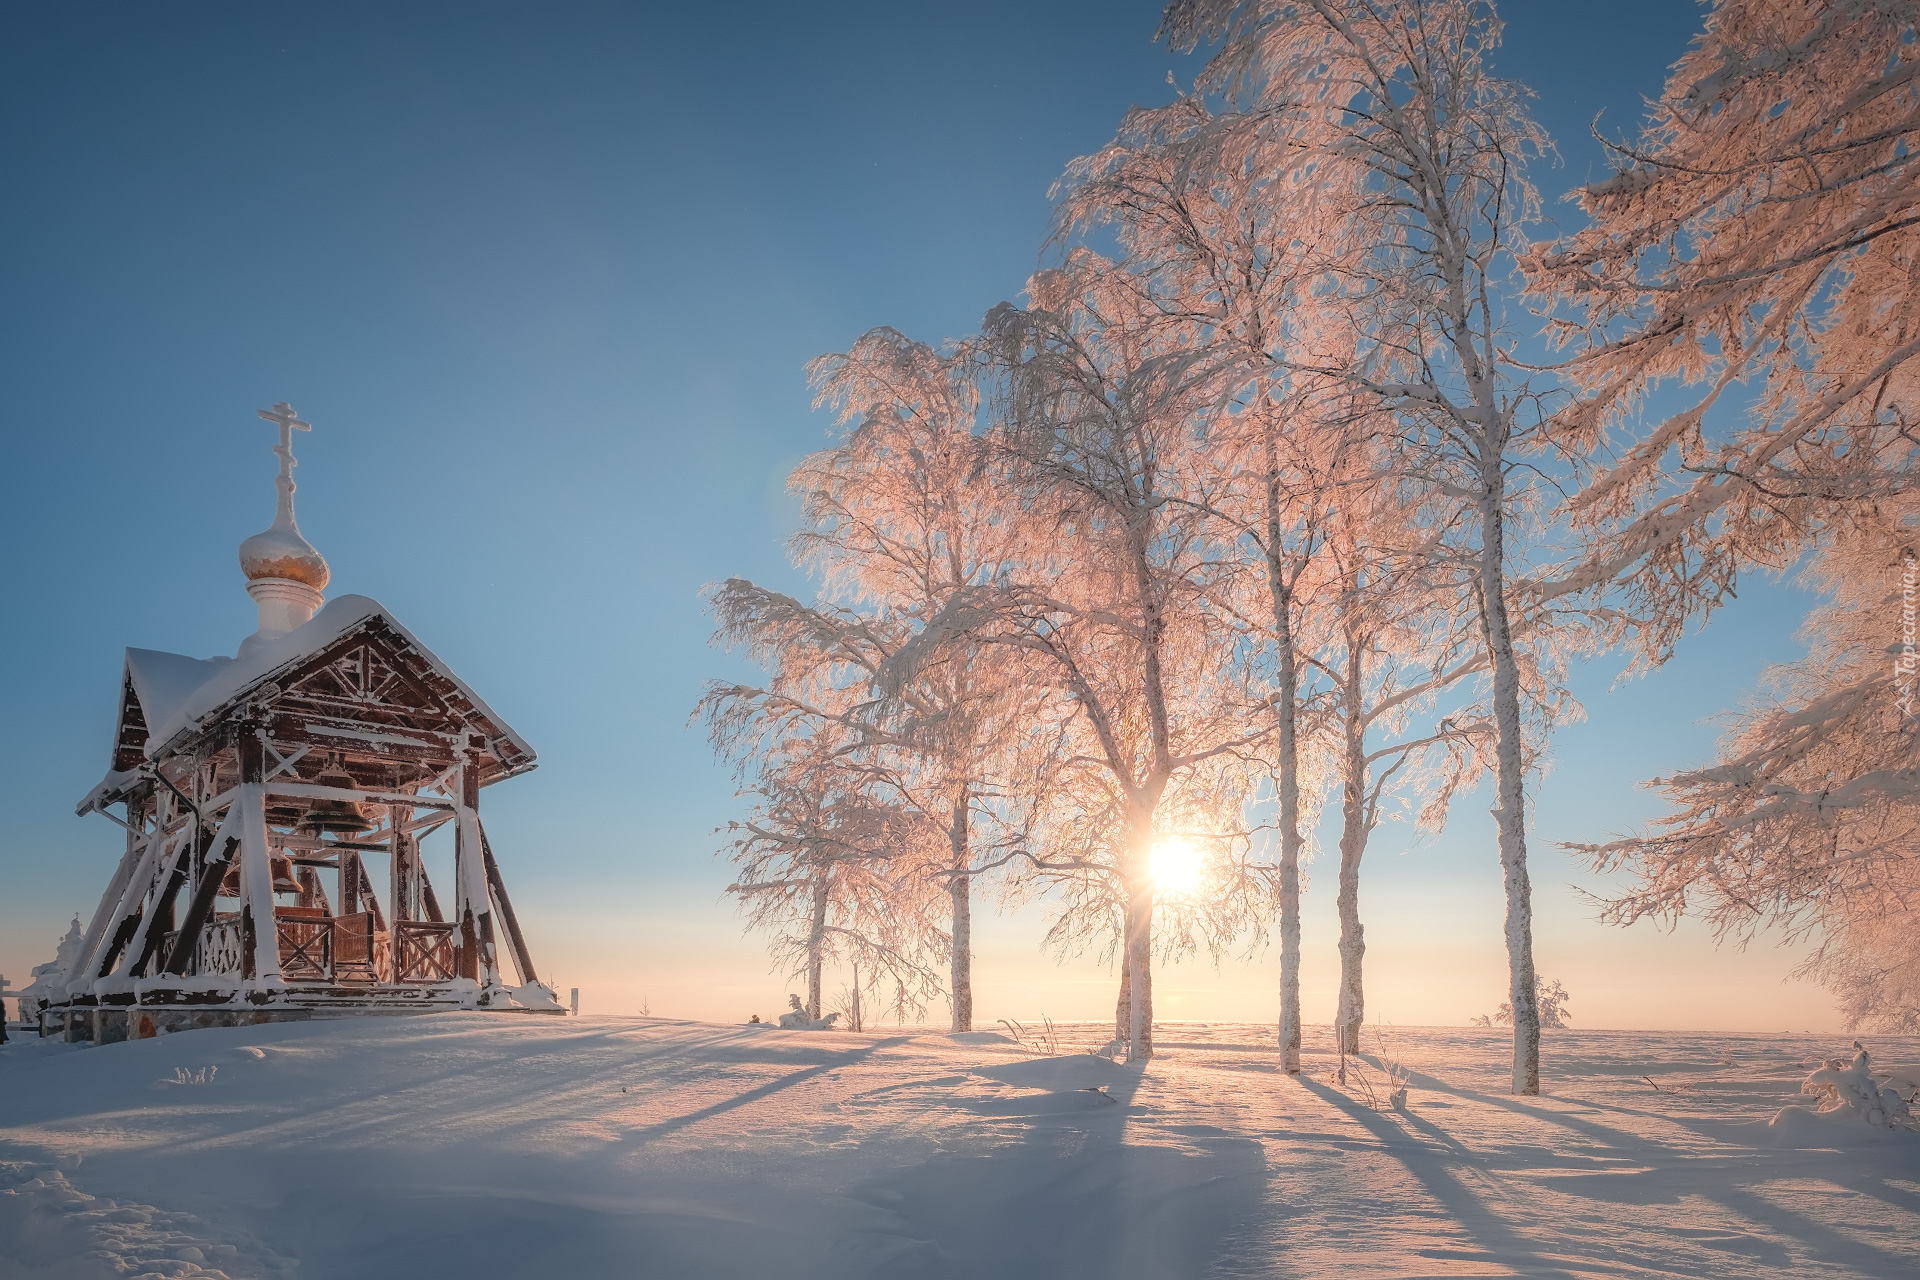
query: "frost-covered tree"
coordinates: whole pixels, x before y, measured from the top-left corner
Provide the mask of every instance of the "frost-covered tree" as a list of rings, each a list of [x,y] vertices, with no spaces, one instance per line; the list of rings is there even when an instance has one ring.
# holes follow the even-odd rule
[[[794,541],[800,560],[820,574],[830,596],[868,614],[860,641],[842,656],[863,682],[856,709],[863,767],[917,822],[926,875],[943,886],[949,902],[951,1026],[956,1031],[972,1030],[971,923],[975,881],[1024,846],[1037,792],[1051,775],[1054,739],[1033,729],[1048,722],[1047,691],[1024,682],[1017,656],[994,646],[947,644],[879,696],[871,682],[883,666],[957,595],[1004,576],[1019,547],[987,442],[977,431],[979,402],[973,353],[964,345],[942,353],[885,328],[865,334],[847,353],[816,359],[810,370],[821,404],[831,407],[848,434],[835,448],[816,454],[796,469],[789,486],[802,497],[805,525]]]
[[[1570,995],[1559,980],[1541,977],[1537,979],[1536,1000],[1543,1029],[1567,1029],[1570,1024]],[[1513,1017],[1511,1002],[1502,1002],[1493,1015],[1482,1015],[1471,1020],[1473,1025],[1488,1027],[1511,1025]]]
[[[1673,807],[1643,835],[1606,844],[1576,846],[1599,870],[1629,872],[1633,885],[1604,905],[1603,919],[1620,924],[1698,915],[1722,938],[1745,943],[1766,927],[1815,944],[1801,971],[1826,983],[1852,1025],[1902,1033],[1920,1029],[1920,755],[1916,755],[1916,602],[1920,600],[1920,540],[1912,519],[1920,510],[1912,498],[1856,514],[1809,567],[1808,580],[1829,599],[1806,620],[1804,658],[1771,670],[1761,696],[1728,719],[1717,762],[1653,781]]]
[[[1116,263],[1081,247],[1029,283],[1030,307],[999,306],[988,316],[984,341],[996,382],[995,439],[1010,487],[1003,507],[1024,541],[1020,565],[1001,579],[955,596],[919,646],[897,659],[895,683],[904,683],[945,648],[1001,646],[1023,654],[1028,677],[1054,691],[1072,713],[1060,726],[1074,740],[1069,763],[1081,774],[1062,793],[1083,798],[1078,829],[1098,836],[1084,858],[1047,857],[1057,871],[1100,859],[1106,874],[1080,883],[1097,908],[1105,885],[1117,892],[1130,1056],[1151,1057],[1155,897],[1152,861],[1156,841],[1179,834],[1162,816],[1174,812],[1190,827],[1204,807],[1207,830],[1235,825],[1212,804],[1233,786],[1218,780],[1267,734],[1263,725],[1248,729],[1246,686],[1233,664],[1239,623],[1223,602],[1231,575],[1191,505],[1171,499],[1203,497],[1207,471],[1199,463],[1193,420],[1211,392],[1205,363]]]
[[[1516,302],[1508,284],[1519,232],[1538,203],[1524,169],[1548,144],[1527,110],[1525,90],[1493,77],[1486,60],[1501,30],[1490,6],[1470,0],[1176,0],[1166,11],[1162,30],[1177,47],[1220,41],[1201,83],[1263,113],[1296,152],[1301,186],[1338,195],[1345,232],[1323,269],[1323,285],[1341,305],[1324,309],[1345,324],[1323,329],[1318,352],[1295,351],[1289,362],[1336,378],[1373,401],[1394,422],[1393,455],[1402,481],[1454,506],[1430,512],[1434,534],[1423,553],[1456,569],[1472,591],[1489,672],[1499,856],[1507,899],[1506,933],[1515,1021],[1513,1089],[1538,1092],[1539,1050],[1532,953],[1531,888],[1526,855],[1525,778],[1531,755],[1523,704],[1522,611],[1513,575],[1534,494],[1527,480],[1548,442],[1525,368],[1513,361],[1508,327]]]
[[[948,904],[949,999],[954,1030],[972,1029],[971,918],[976,881],[1022,844],[1035,790],[1048,774],[1047,739],[1028,730],[1045,719],[1045,692],[1022,683],[1013,654],[961,645],[945,645],[907,679],[879,690],[874,678],[955,595],[1004,574],[1011,539],[976,430],[978,399],[968,349],[940,351],[877,328],[846,353],[822,357],[810,366],[820,403],[833,409],[846,433],[835,445],[804,460],[788,481],[802,500],[804,523],[793,539],[795,558],[821,582],[821,598],[811,605],[743,580],[729,580],[709,590],[720,642],[745,648],[770,673],[766,686],[715,684],[701,704],[720,746],[748,761],[776,749],[783,735],[831,724],[839,738],[836,765],[893,810],[890,834],[897,866],[943,894]]]
[[[1624,614],[1649,660],[1662,660],[1683,632],[1733,593],[1742,568],[1791,566],[1838,508],[1911,485],[1913,400],[1920,336],[1914,286],[1920,269],[1919,168],[1912,149],[1920,139],[1920,56],[1914,3],[1724,0],[1708,13],[1704,33],[1676,64],[1640,139],[1613,145],[1619,171],[1577,193],[1591,225],[1530,255],[1535,285],[1562,310],[1557,332],[1578,349],[1568,372],[1582,386],[1581,400],[1556,415],[1555,431],[1574,449],[1617,454],[1571,503],[1573,518],[1594,542],[1589,560],[1551,588],[1562,593],[1620,583],[1632,607]],[[1649,402],[1679,406],[1649,419]]]
[[[1262,648],[1270,647],[1271,691],[1259,713],[1272,721],[1271,774],[1279,848],[1274,870],[1280,913],[1280,1005],[1278,1041],[1285,1070],[1300,1066],[1300,886],[1310,796],[1303,796],[1302,715],[1315,556],[1324,543],[1323,517],[1337,498],[1322,482],[1320,456],[1339,449],[1340,424],[1311,412],[1318,384],[1275,359],[1312,304],[1301,292],[1311,255],[1302,245],[1338,225],[1273,195],[1272,188],[1287,181],[1285,154],[1255,117],[1216,113],[1201,98],[1186,96],[1166,107],[1131,111],[1108,146],[1071,164],[1061,183],[1056,235],[1066,241],[1113,231],[1140,291],[1208,366],[1217,385],[1232,392],[1205,419],[1203,463],[1213,473],[1204,493],[1171,497],[1222,527],[1220,535],[1238,545],[1253,572],[1242,616],[1271,619]]]
[[[1914,955],[1908,837],[1913,730],[1897,648],[1912,615],[1904,581],[1913,552],[1914,410],[1920,339],[1914,284],[1920,265],[1918,5],[1905,3],[1721,0],[1670,77],[1640,138],[1614,145],[1618,172],[1578,193],[1591,225],[1533,255],[1535,282],[1562,310],[1582,396],[1556,428],[1583,450],[1617,454],[1573,504],[1574,521],[1591,542],[1588,560],[1550,588],[1567,593],[1623,585],[1623,625],[1647,662],[1663,661],[1683,632],[1734,593],[1742,570],[1785,570],[1812,552],[1809,580],[1829,597],[1808,622],[1809,657],[1771,674],[1764,697],[1732,718],[1717,764],[1657,781],[1676,808],[1650,835],[1584,849],[1601,867],[1631,870],[1639,883],[1607,908],[1616,922],[1699,910],[1722,936],[1745,940],[1768,923],[1820,941],[1807,970],[1831,983],[1850,1016],[1865,1025],[1911,1027],[1920,1009],[1920,958]],[[1677,408],[1648,420],[1643,412],[1654,389]]]
[[[735,878],[726,891],[739,899],[750,929],[766,933],[776,967],[807,982],[806,1014],[820,1019],[824,970],[838,959],[893,982],[895,1008],[915,1011],[938,990],[937,974],[927,963],[933,899],[900,851],[906,816],[876,798],[858,773],[840,766],[837,741],[829,734],[792,738],[759,762],[757,775],[747,793],[753,800],[750,815],[726,824],[726,852],[735,864]]]
[[[1358,1053],[1365,1014],[1364,977],[1365,934],[1359,906],[1361,863],[1386,805],[1418,799],[1417,822],[1430,831],[1441,827],[1457,790],[1479,779],[1492,726],[1481,706],[1467,706],[1439,716],[1435,704],[1486,669],[1485,654],[1474,641],[1471,603],[1450,575],[1431,576],[1422,559],[1399,553],[1416,526],[1383,486],[1353,487],[1330,527],[1327,556],[1334,568],[1333,641],[1315,662],[1328,676],[1328,715],[1334,735],[1341,818],[1337,890],[1340,972],[1336,1033],[1342,1053]]]

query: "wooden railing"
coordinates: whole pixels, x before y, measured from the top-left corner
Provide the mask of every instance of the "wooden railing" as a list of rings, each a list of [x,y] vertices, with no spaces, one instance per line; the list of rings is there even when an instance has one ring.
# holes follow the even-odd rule
[[[370,911],[344,916],[326,916],[321,909],[279,906],[273,912],[282,978],[289,981],[323,981],[349,983],[430,983],[450,980],[455,974],[454,925],[446,922],[402,921],[391,931],[377,929]],[[243,972],[242,931],[238,913],[220,913],[207,921],[195,952],[197,974],[237,974]],[[170,952],[175,935],[168,935],[165,951]]]
[[[393,927],[394,980],[403,983],[445,982],[454,976],[455,962],[453,937],[455,925],[450,922],[416,921],[397,921]]]
[[[275,907],[274,916],[282,978],[289,981],[308,979],[329,980],[334,977],[334,920],[317,907]]]
[[[201,975],[241,973],[243,968],[242,931],[237,915],[216,915],[206,923],[200,935],[195,954],[195,971]]]
[[[275,918],[282,977],[290,981],[317,980],[345,983],[381,983],[393,981],[393,958],[388,933],[375,928],[375,917],[367,911],[343,916],[326,916],[320,908],[276,907]]]

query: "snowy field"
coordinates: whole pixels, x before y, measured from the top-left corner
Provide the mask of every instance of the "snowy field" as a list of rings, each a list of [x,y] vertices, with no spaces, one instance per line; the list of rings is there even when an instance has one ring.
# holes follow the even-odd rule
[[[1307,1076],[1284,1078],[1260,1026],[1164,1024],[1161,1056],[1142,1072],[1070,1052],[1093,1044],[1098,1028],[1063,1027],[1059,1057],[1044,1058],[994,1035],[805,1033],[660,1020],[440,1015],[200,1031],[97,1048],[18,1040],[0,1050],[0,1277],[576,1277],[1893,1276],[1920,1276],[1920,1138],[1810,1122],[1785,1131],[1765,1125],[1817,1060],[1849,1048],[1844,1037],[1549,1032],[1545,1098],[1520,1100],[1501,1092],[1507,1047],[1502,1032],[1466,1029],[1389,1030],[1385,1044],[1411,1074],[1405,1111],[1389,1107],[1378,1067],[1338,1087],[1326,1029],[1311,1032]],[[1920,1066],[1920,1039],[1873,1041],[1883,1067]]]

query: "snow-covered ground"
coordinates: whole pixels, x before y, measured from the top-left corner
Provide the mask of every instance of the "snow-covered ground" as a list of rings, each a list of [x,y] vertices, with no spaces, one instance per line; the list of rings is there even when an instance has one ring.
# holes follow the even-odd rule
[[[1390,1029],[1385,1046],[1411,1073],[1406,1110],[1391,1110],[1378,1066],[1337,1085],[1326,1030],[1311,1033],[1306,1076],[1283,1077],[1263,1027],[1164,1023],[1159,1056],[1144,1072],[1068,1051],[1093,1045],[1100,1028],[1063,1027],[1060,1057],[1044,1058],[994,1035],[806,1033],[661,1020],[442,1015],[197,1031],[98,1048],[17,1041],[0,1050],[0,1277],[121,1276],[344,1277],[915,1277],[1920,1276],[1920,1137],[1821,1122],[1768,1127],[1809,1068],[1849,1047],[1833,1037],[1554,1032],[1548,1035],[1546,1097],[1522,1100],[1502,1093],[1507,1043],[1499,1030]],[[1872,1041],[1878,1067],[1920,1066],[1920,1039]]]

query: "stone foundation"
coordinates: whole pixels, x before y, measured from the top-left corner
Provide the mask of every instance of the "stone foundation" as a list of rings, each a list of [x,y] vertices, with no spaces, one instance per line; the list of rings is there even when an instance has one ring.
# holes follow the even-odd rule
[[[69,1043],[111,1044],[131,1039],[144,1039],[186,1030],[309,1020],[315,1015],[311,1009],[280,1009],[96,1007],[48,1008],[42,1015],[40,1031],[41,1037],[55,1036]]]
[[[458,1004],[420,1004],[328,1008],[298,1007],[247,1007],[195,1005],[149,1006],[96,1006],[48,1007],[40,1017],[40,1037],[57,1037],[68,1043],[109,1044],[202,1028],[245,1026],[351,1016],[412,1016],[460,1009]],[[564,1011],[513,1009],[498,1012],[547,1013]]]

